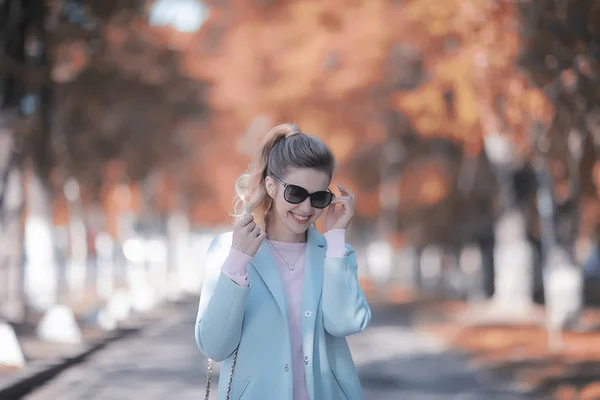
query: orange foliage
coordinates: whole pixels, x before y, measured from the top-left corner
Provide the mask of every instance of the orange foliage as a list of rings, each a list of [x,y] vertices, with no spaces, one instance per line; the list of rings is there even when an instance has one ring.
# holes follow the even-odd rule
[[[407,174],[400,180],[400,190],[403,207],[407,209],[416,209],[422,205],[432,205],[437,203],[445,197],[449,191],[448,180],[445,174],[445,166],[438,163],[431,162],[424,163]]]
[[[302,129],[325,139],[333,148],[342,166],[339,174],[347,185],[353,178],[343,167],[357,151],[386,140],[387,134],[381,122],[383,109],[395,110],[407,116],[417,133],[425,137],[440,136],[460,143],[469,156],[473,157],[482,151],[482,136],[488,133],[501,133],[511,138],[519,154],[528,154],[531,145],[528,133],[530,119],[549,121],[553,110],[543,93],[530,85],[515,65],[520,43],[516,8],[513,2],[480,0],[409,0],[405,1],[375,0],[360,2],[332,0],[281,1],[262,6],[239,0],[233,0],[225,7],[211,6],[210,15],[201,30],[191,38],[159,27],[150,32],[165,43],[174,42],[182,51],[181,70],[191,76],[211,83],[208,101],[212,112],[209,126],[198,127],[199,143],[194,155],[191,182],[199,182],[212,189],[199,199],[194,212],[197,222],[213,223],[217,215],[224,219],[231,207],[234,181],[247,165],[248,158],[237,152],[245,132],[256,116],[263,116],[272,124],[287,121],[297,122]],[[422,58],[423,78],[411,87],[394,87],[394,61],[390,56],[399,44],[408,48],[417,59]],[[413,203],[407,196],[418,194],[415,202],[436,203],[449,193],[448,180],[442,175],[432,176],[419,182],[419,191],[402,191],[402,206]],[[380,207],[378,193],[358,193],[357,213],[366,216],[376,216]],[[502,99],[502,113],[498,107],[498,99]],[[118,39],[119,32],[110,32]],[[562,78],[569,82],[569,73]]]
[[[52,223],[56,226],[63,226],[69,224],[69,213],[68,206],[67,202],[65,198],[61,196],[55,196],[53,200],[53,219]]]
[[[587,386],[580,391],[579,395],[579,399],[582,400],[592,400],[600,398],[600,383],[596,382]]]
[[[446,194],[448,190],[447,189],[445,180],[438,174],[433,174],[426,177],[422,184],[420,188],[419,195],[420,199],[424,205],[429,205],[434,204],[439,202]]]
[[[65,43],[57,47],[54,54],[55,62],[55,66],[52,71],[52,77],[55,82],[63,82],[70,81],[83,70],[87,67],[90,60],[87,54],[86,45],[84,41],[80,40],[78,41]]]

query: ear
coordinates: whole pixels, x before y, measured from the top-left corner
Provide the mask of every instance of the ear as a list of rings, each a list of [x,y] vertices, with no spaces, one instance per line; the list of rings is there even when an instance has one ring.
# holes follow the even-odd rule
[[[275,198],[276,192],[276,185],[272,177],[268,176],[265,179],[265,185],[267,193],[271,198]]]

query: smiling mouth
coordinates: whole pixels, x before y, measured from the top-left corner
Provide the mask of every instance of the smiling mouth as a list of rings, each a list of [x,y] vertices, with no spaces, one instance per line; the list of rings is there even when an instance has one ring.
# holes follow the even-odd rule
[[[293,213],[294,212],[290,212],[290,213],[295,221],[299,223],[306,223],[310,220],[310,216],[305,216]]]

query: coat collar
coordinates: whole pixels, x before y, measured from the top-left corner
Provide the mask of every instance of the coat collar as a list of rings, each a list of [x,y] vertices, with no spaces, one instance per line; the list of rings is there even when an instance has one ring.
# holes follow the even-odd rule
[[[305,311],[310,311],[310,314],[316,314],[317,306],[321,291],[323,275],[322,271],[325,254],[325,238],[314,227],[309,227],[307,234],[307,244],[305,262],[305,267],[302,296],[302,313],[304,317]],[[287,322],[287,312],[286,308],[285,295],[282,282],[275,264],[275,260],[271,248],[265,240],[261,245],[251,262],[275,299],[282,314]],[[305,319],[312,319],[314,327],[314,317]]]

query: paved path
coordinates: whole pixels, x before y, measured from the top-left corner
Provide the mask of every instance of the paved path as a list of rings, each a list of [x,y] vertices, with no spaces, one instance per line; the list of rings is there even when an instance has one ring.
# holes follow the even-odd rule
[[[196,309],[194,304],[183,306],[182,313],[174,315],[159,326],[154,326],[138,335],[115,342],[83,363],[64,372],[45,386],[27,396],[27,400],[61,400],[202,399],[205,375],[206,361],[196,348],[193,338],[193,326]],[[477,400],[513,400],[526,399],[509,392],[493,388],[491,384],[466,369],[459,358],[446,351],[436,339],[410,330],[410,314],[396,310],[374,309],[374,316],[371,326],[362,334],[351,337],[350,342],[355,360],[361,376],[367,400],[394,400],[403,399],[426,400],[468,399]]]

